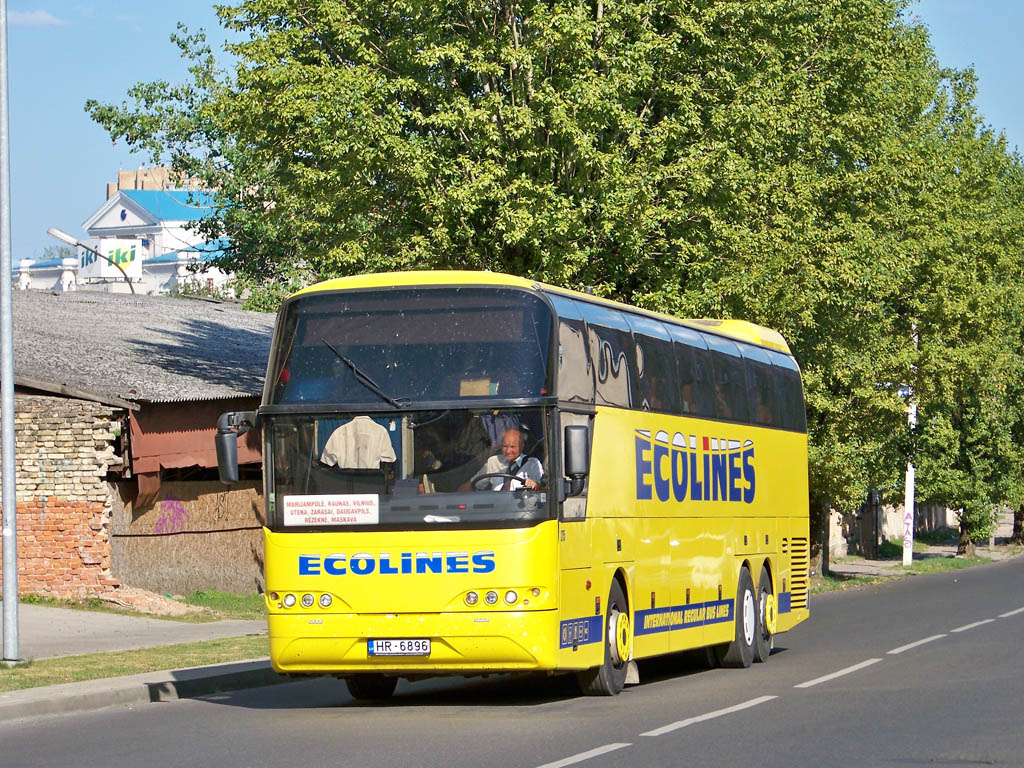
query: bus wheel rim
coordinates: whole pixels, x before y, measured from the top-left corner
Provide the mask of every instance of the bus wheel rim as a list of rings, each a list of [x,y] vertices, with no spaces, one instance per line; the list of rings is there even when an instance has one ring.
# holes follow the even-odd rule
[[[748,646],[753,644],[756,624],[755,615],[754,595],[751,592],[745,591],[743,601],[743,613],[742,618],[743,624],[744,640]]]
[[[627,661],[629,647],[630,625],[628,615],[613,608],[609,623],[609,648],[612,662],[615,666],[619,666]]]

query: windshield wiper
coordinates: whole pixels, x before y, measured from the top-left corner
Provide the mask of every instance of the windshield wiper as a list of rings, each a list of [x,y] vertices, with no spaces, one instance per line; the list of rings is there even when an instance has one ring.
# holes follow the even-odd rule
[[[351,369],[356,379],[368,389],[396,408],[407,408],[411,403],[410,398],[393,398],[382,390],[379,386],[349,358],[341,354],[332,344],[322,337],[321,340],[335,355]]]

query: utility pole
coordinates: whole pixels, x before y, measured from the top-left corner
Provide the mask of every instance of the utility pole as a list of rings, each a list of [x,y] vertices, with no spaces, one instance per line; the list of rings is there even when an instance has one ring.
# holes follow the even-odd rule
[[[7,12],[7,0],[0,0],[0,305],[0,409],[2,413],[2,509],[3,603],[3,662],[5,666],[18,663],[18,599],[15,444],[14,433],[14,395],[12,261],[10,227],[10,165]]]
[[[903,523],[903,539],[902,562],[903,566],[911,566],[913,558],[914,530],[915,524],[915,469],[912,461],[908,461],[905,478],[905,497]],[[917,426],[917,408],[912,387],[908,386],[907,391],[908,415],[908,426],[911,431]],[[915,348],[917,345],[917,335],[915,329]]]

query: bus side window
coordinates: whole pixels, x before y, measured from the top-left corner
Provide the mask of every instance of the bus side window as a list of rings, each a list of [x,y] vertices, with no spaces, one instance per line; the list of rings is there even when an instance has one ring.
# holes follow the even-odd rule
[[[560,400],[567,401],[593,403],[595,392],[594,369],[589,356],[586,327],[581,313],[576,303],[570,299],[554,295],[549,295],[559,317],[559,344],[556,379],[556,394]]]
[[[720,419],[737,422],[748,422],[750,418],[748,412],[747,403],[746,376],[743,362],[738,345],[734,342],[711,334],[704,334],[712,354],[712,365],[714,385],[715,415]]]
[[[781,393],[777,385],[774,367],[767,350],[742,343],[740,346],[746,368],[746,381],[750,415],[756,425],[782,427],[782,412]]]
[[[778,390],[782,407],[781,424],[783,428],[800,432],[806,432],[806,416],[799,369],[795,361],[789,356],[779,352],[770,351],[769,355],[775,371]]]
[[[703,338],[697,331],[680,326],[668,326],[674,342],[673,346],[678,378],[679,401],[678,412],[684,415],[705,417],[714,415],[710,354]]]
[[[678,392],[675,356],[673,352],[671,338],[666,328],[659,322],[651,318],[629,314],[627,318],[632,328],[636,352],[638,377],[639,405],[644,410],[672,413],[678,410]]]
[[[595,366],[596,380],[595,403],[629,408],[639,403],[637,388],[636,355],[631,330],[622,314],[587,302],[579,302],[587,327],[591,358]]]

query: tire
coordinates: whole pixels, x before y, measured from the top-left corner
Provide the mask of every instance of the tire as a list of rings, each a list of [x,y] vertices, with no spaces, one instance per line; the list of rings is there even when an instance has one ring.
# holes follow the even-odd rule
[[[757,603],[753,583],[748,569],[744,566],[740,571],[735,608],[735,639],[725,646],[725,651],[720,656],[721,666],[731,668],[746,668],[750,666],[754,657],[757,629]]]
[[[721,666],[720,660],[724,655],[728,644],[716,646],[706,646],[701,649],[703,653],[703,660],[706,666],[710,669],[715,669]]]
[[[771,617],[775,610],[771,579],[767,567],[762,566],[757,593],[757,624],[755,635],[754,662],[762,663],[767,661],[774,645],[774,637],[770,628],[774,625],[774,621]]]
[[[621,586],[617,579],[613,579],[606,608],[603,636],[604,660],[601,666],[577,673],[577,679],[581,692],[586,695],[599,695],[610,696],[619,694],[624,686],[627,673],[632,637],[628,606]]]
[[[362,701],[384,700],[391,697],[396,687],[398,681],[397,677],[378,674],[362,674],[346,678],[344,678],[350,694],[354,699]]]

